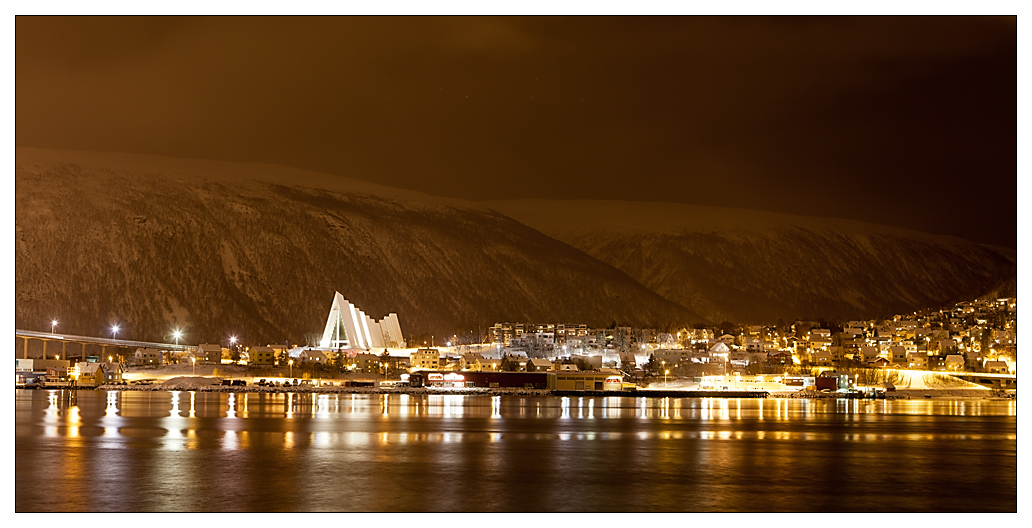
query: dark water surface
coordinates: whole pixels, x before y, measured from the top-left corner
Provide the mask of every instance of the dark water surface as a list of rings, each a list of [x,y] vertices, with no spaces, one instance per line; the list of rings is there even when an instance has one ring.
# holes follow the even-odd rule
[[[517,397],[513,396],[297,394],[83,391],[16,391],[16,511],[846,511],[1017,511],[1017,404],[1013,401],[903,401]]]

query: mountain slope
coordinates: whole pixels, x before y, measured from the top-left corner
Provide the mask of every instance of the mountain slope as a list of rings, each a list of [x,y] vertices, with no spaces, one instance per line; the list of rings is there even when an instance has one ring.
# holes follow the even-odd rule
[[[701,320],[699,316],[648,290],[619,271],[519,223],[473,203],[400,190],[344,178],[283,167],[120,154],[76,152],[18,148],[16,163],[16,323],[19,328],[46,329],[51,318],[59,318],[61,332],[106,336],[109,323],[122,322],[124,338],[167,341],[172,327],[184,326],[188,342],[224,342],[235,333],[247,343],[301,341],[307,333],[321,333],[335,289],[375,319],[397,311],[405,334],[448,334],[458,327],[472,328],[507,320],[566,321],[605,326],[615,320],[624,324],[656,325],[675,320]]]
[[[848,220],[806,217],[738,209],[675,204],[577,200],[518,200],[487,202],[483,204],[577,248],[621,270],[668,299],[706,315],[709,320],[772,322],[778,319],[876,317],[973,298],[1016,276],[1016,264],[996,252],[957,238]]]

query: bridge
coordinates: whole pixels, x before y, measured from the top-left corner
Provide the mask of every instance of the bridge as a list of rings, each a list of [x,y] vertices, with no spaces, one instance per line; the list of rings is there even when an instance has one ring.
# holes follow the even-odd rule
[[[24,339],[23,359],[28,359],[28,344],[30,339],[35,339],[43,341],[43,354],[45,359],[48,341],[58,341],[62,343],[62,350],[61,357],[67,358],[67,343],[81,344],[80,355],[85,357],[85,345],[100,345],[102,349],[102,355],[104,355],[108,346],[127,348],[153,348],[171,351],[188,352],[196,349],[196,345],[186,345],[163,343],[157,343],[118,339],[55,333],[16,329],[16,338]]]
[[[1016,374],[992,373],[962,372],[949,372],[948,374],[976,384],[995,388],[1006,389],[1016,388],[1017,378]]]

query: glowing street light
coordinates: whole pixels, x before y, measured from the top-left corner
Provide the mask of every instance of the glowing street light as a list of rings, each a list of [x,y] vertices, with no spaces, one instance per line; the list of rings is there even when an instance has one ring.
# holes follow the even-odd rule
[[[667,382],[667,377],[669,373],[669,370],[665,370],[664,377],[664,384],[668,383]]]
[[[173,331],[173,336],[175,340],[177,346],[178,346],[178,342],[180,338],[182,335],[181,330],[177,329]]]
[[[234,336],[232,336],[231,335],[230,340],[231,345],[235,345],[237,340],[238,339]]]
[[[195,375],[195,369],[196,361],[196,357],[191,357],[192,365],[192,375]]]
[[[58,322],[56,319],[51,321],[52,329],[52,334],[56,333],[55,332],[55,329],[58,323]]]
[[[114,324],[111,328],[113,339],[117,339],[117,333],[119,330],[119,326],[118,324]]]
[[[290,378],[292,378],[292,371],[293,359],[288,360],[288,362],[290,369]]]

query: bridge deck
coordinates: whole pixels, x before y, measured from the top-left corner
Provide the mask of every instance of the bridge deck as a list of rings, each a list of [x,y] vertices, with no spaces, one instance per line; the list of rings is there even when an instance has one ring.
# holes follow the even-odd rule
[[[111,346],[130,348],[154,348],[172,351],[190,351],[196,349],[196,345],[183,345],[164,343],[158,343],[138,341],[74,335],[16,329],[16,337],[50,340]]]

